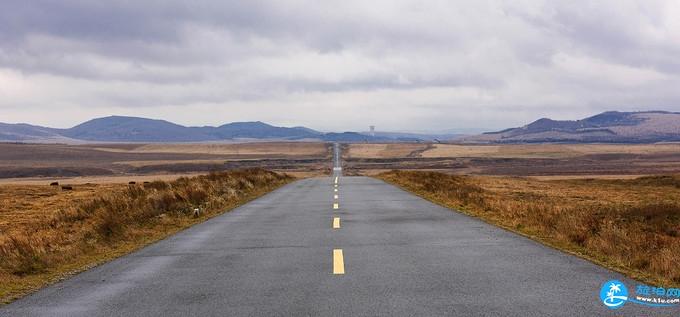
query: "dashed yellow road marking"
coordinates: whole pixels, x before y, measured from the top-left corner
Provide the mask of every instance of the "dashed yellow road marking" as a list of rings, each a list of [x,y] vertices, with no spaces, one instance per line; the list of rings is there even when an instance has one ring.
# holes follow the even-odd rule
[[[339,229],[340,227],[340,218],[338,217],[334,217],[333,222],[332,228],[335,229]]]
[[[336,175],[335,179],[334,183],[335,182],[336,185],[338,182],[338,178]]]
[[[333,209],[339,209],[339,204],[338,203],[334,203],[333,205]]]
[[[334,249],[333,252],[333,274],[345,274],[344,262],[343,251],[342,249]]]
[[[338,189],[336,188],[335,187],[334,192],[338,192]]]
[[[340,197],[337,195],[338,194],[334,195],[334,199],[338,199]]]

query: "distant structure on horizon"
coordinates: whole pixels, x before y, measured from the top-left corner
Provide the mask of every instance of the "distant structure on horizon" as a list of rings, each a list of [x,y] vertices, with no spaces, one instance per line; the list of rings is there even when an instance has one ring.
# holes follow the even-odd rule
[[[373,125],[369,126],[370,132],[370,134],[373,138],[375,135],[375,127],[376,126]]]

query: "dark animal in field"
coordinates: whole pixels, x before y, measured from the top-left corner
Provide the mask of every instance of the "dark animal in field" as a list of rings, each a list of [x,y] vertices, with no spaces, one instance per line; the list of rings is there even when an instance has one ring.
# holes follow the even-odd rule
[[[50,183],[50,186],[59,186],[59,183],[57,182],[54,182]]]
[[[137,183],[135,181],[131,181],[127,184],[131,185],[135,185]]]
[[[62,190],[67,191],[73,190],[73,187],[71,186],[66,185],[62,185],[61,188]]]

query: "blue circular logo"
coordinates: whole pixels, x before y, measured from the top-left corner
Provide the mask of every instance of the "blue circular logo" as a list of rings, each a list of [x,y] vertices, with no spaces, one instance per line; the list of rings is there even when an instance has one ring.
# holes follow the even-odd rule
[[[600,298],[603,304],[610,309],[617,309],[621,307],[625,304],[628,299],[628,291],[625,285],[621,282],[617,280],[611,280],[604,283],[601,289],[600,294]]]

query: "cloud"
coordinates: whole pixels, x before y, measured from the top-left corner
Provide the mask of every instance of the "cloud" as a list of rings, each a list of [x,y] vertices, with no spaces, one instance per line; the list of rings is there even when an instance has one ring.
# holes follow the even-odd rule
[[[264,120],[275,124],[304,125],[323,130],[358,130],[375,123],[379,129],[402,130],[496,129],[522,124],[539,117],[576,118],[611,109],[632,110],[659,109],[680,111],[679,73],[680,33],[680,5],[673,1],[602,1],[595,3],[524,1],[262,1],[28,1],[8,0],[0,13],[0,107],[4,121],[20,121],[66,127],[95,116],[120,114],[156,117],[191,125],[216,124],[240,120]]]

